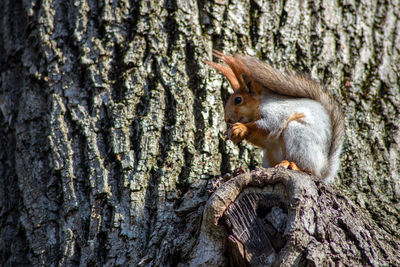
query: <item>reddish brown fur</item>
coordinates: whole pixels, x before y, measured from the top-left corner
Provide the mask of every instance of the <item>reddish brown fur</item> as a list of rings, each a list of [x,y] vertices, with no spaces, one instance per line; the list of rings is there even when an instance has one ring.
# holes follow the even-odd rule
[[[328,158],[331,166],[336,162],[341,149],[344,137],[344,119],[339,107],[336,102],[332,99],[323,87],[309,78],[297,74],[289,75],[284,74],[274,68],[268,64],[252,57],[238,55],[231,57],[224,54],[218,51],[213,51],[214,56],[225,62],[229,67],[208,61],[204,61],[222,73],[228,80],[234,90],[234,92],[228,101],[225,107],[225,120],[229,123],[236,123],[235,130],[231,130],[231,139],[240,142],[243,138],[255,145],[266,149],[266,156],[272,165],[276,160],[272,152],[268,153],[268,148],[262,147],[266,144],[265,139],[268,138],[269,133],[259,129],[255,123],[259,116],[260,94],[273,93],[289,97],[308,98],[316,101],[322,104],[329,114],[332,126],[332,140]],[[294,113],[287,120],[283,131],[287,128],[290,122],[295,121],[302,123],[306,115],[299,113]],[[279,142],[284,156],[286,147],[283,138],[279,138]],[[234,99],[240,95],[244,102],[235,105]],[[328,175],[324,172],[323,176]],[[243,75],[248,76],[245,79]]]
[[[258,117],[258,107],[260,104],[260,97],[257,95],[250,95],[242,90],[241,89],[234,92],[228,100],[225,107],[225,121],[229,123],[240,122],[238,121],[245,123],[253,121]],[[234,102],[236,97],[241,97],[244,101],[240,104],[236,106]]]
[[[288,126],[289,122],[293,121],[297,121],[302,123],[304,118],[305,118],[305,115],[302,113],[295,113],[291,115],[288,119],[286,123],[286,127]]]
[[[245,125],[247,128],[248,133],[245,139],[254,145],[261,147],[263,142],[265,142],[265,138],[269,133],[262,129],[258,127],[256,123],[254,121],[246,124]]]
[[[271,166],[275,166],[278,162],[274,155],[273,156],[272,150],[266,150],[266,154],[265,154],[268,160],[271,165]]]

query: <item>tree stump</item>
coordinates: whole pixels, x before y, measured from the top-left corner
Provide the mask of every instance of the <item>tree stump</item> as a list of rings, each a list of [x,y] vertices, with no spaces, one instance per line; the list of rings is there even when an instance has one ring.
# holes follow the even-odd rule
[[[226,264],[233,266],[330,266],[341,264],[348,266],[398,266],[400,262],[398,255],[400,244],[389,238],[385,232],[377,226],[369,216],[342,193],[311,176],[302,172],[271,168],[245,172],[225,182],[215,190],[207,202],[204,212],[199,244],[209,243],[209,246],[199,246],[191,263],[195,265],[220,266]]]

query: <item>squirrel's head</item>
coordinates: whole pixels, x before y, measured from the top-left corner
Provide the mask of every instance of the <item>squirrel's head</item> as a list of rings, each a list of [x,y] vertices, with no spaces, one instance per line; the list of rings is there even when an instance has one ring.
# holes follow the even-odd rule
[[[234,92],[228,100],[225,106],[225,121],[230,124],[238,122],[246,123],[257,120],[260,101],[260,97],[261,85],[253,81],[247,67],[239,57],[232,57],[225,55],[218,51],[214,50],[213,55],[225,62],[228,66],[221,65],[211,61],[203,61],[223,74],[227,78]]]
[[[259,106],[260,102],[260,98],[258,94],[246,88],[247,89],[242,89],[234,91],[234,92],[230,97],[227,102],[225,106],[225,122],[231,124],[238,122],[247,123],[256,120],[258,117]]]

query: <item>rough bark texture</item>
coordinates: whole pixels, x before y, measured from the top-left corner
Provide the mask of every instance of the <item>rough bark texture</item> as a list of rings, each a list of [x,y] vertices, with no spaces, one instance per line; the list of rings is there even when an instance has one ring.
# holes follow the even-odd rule
[[[176,266],[191,263],[200,243],[204,204],[208,196],[206,190],[212,179],[240,165],[253,168],[260,165],[260,152],[247,144],[236,146],[223,140],[223,101],[228,97],[228,83],[218,74],[203,64],[201,59],[211,59],[212,47],[229,54],[237,52],[254,55],[269,61],[278,68],[294,68],[307,73],[327,86],[342,104],[347,120],[347,139],[343,155],[343,167],[336,186],[364,210],[395,245],[399,239],[400,215],[400,121],[400,80],[400,5],[398,1],[335,2],[331,1],[289,1],[236,0],[194,1],[178,0],[156,1],[149,0],[127,1],[56,1],[2,0],[0,7],[0,264],[9,265],[109,265]],[[224,237],[226,233],[222,231],[215,242]]]
[[[191,266],[222,266],[228,263],[232,266],[334,266],[339,263],[348,266],[398,266],[400,262],[398,254],[400,247],[399,240],[389,238],[386,232],[381,228],[346,196],[305,173],[294,171],[269,168],[271,169],[259,169],[236,176],[224,183],[212,194],[205,207],[199,243],[196,249],[197,254],[192,259]],[[213,249],[201,244],[214,244]],[[220,239],[221,232],[226,236]],[[228,243],[225,237],[229,235]]]

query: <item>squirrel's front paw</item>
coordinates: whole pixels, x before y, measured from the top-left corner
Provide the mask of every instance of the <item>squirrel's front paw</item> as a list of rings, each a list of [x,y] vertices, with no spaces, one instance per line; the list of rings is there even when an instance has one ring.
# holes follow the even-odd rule
[[[236,144],[237,144],[243,140],[244,139],[245,139],[248,133],[248,131],[247,126],[242,123],[238,122],[234,124],[233,124],[227,133],[227,137],[233,142]]]

